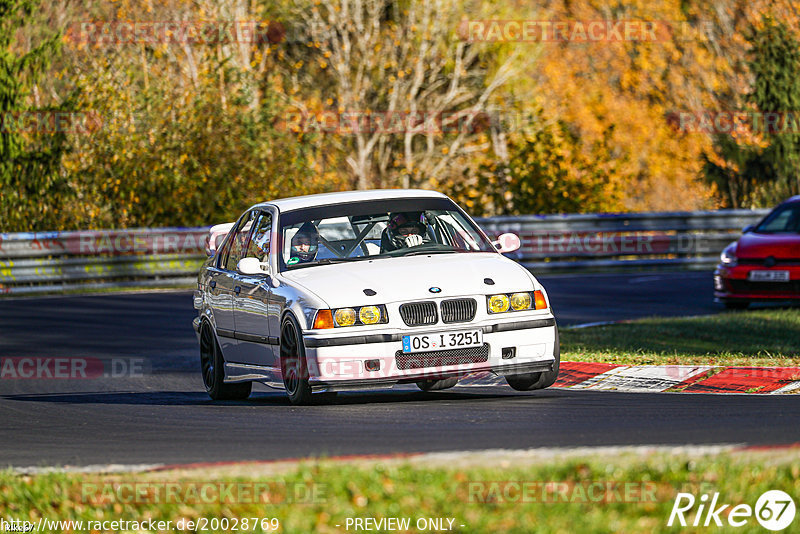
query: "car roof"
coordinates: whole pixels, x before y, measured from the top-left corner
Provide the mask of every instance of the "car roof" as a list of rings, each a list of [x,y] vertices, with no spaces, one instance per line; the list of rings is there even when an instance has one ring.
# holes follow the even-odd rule
[[[256,206],[276,206],[281,212],[285,212],[304,208],[373,200],[388,200],[412,198],[447,198],[447,196],[437,191],[418,189],[379,189],[375,190],[351,191],[317,194],[279,199],[263,202]]]

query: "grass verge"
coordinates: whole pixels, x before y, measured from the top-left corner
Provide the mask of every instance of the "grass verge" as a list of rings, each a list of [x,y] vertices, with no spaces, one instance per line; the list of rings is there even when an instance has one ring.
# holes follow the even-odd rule
[[[407,460],[363,463],[324,462],[293,466],[288,470],[259,473],[256,465],[248,475],[190,471],[111,475],[51,474],[26,476],[0,471],[0,508],[4,517],[38,523],[39,519],[84,521],[84,532],[92,521],[172,521],[172,533],[179,519],[220,518],[276,518],[280,526],[277,532],[328,533],[347,532],[347,518],[409,518],[412,532],[422,531],[416,525],[417,519],[452,518],[455,532],[553,532],[706,532],[708,528],[669,528],[666,524],[679,491],[696,495],[719,493],[719,502],[732,504],[720,516],[723,523],[734,504],[754,505],[761,493],[778,488],[793,496],[800,495],[800,450],[792,449],[752,452],[730,451],[704,455],[670,452],[532,458],[501,462],[488,455],[466,466],[452,459],[432,465]],[[218,499],[216,490],[203,492],[202,487],[218,488],[220,484],[239,484],[233,499]],[[171,499],[166,497],[165,484],[178,485]],[[752,516],[744,532],[761,528]],[[691,526],[697,508],[685,515]],[[249,532],[270,532],[259,525]],[[714,531],[744,531],[728,527]],[[49,532],[64,531],[50,526]]]
[[[749,366],[800,366],[800,308],[788,308],[725,313],[715,315],[679,318],[652,318],[617,324],[561,331],[562,360],[604,362],[627,364],[699,364]]]

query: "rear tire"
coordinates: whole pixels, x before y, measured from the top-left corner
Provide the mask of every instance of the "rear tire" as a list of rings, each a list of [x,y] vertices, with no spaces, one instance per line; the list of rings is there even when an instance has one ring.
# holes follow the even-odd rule
[[[299,326],[293,316],[287,315],[282,324],[280,343],[281,369],[285,388],[290,401],[294,405],[305,405],[311,402],[312,393],[308,380],[308,372],[305,353]]]
[[[224,383],[224,359],[220,348],[214,335],[212,328],[208,322],[204,321],[201,327],[200,344],[201,371],[204,385],[209,396],[214,400],[241,400],[246,399],[250,396],[252,389],[252,382]]]
[[[458,384],[458,378],[453,377],[453,378],[442,379],[440,380],[422,380],[416,382],[417,386],[423,391],[437,391],[451,388]]]
[[[513,375],[507,375],[505,378],[509,386],[518,391],[529,391],[547,388],[553,384],[556,380],[559,372],[560,362],[560,344],[558,330],[556,325],[554,347],[554,355],[555,361],[551,371]]]

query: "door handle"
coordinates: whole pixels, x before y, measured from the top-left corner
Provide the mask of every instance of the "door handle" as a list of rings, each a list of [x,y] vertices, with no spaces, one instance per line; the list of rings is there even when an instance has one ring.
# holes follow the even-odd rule
[[[209,285],[213,290],[216,286],[216,282],[217,281],[213,280],[211,281],[210,281]]]
[[[234,291],[237,296],[240,294],[241,288],[240,286],[235,286]]]

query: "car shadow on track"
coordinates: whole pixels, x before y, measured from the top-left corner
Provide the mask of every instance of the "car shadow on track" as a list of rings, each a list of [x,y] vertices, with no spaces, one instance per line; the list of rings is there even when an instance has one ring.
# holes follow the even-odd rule
[[[544,397],[543,392],[538,392],[534,395],[512,392],[488,391],[460,391],[437,392],[405,391],[353,392],[340,393],[334,397],[321,397],[317,399],[312,398],[312,406],[318,407],[356,405],[381,404],[438,402],[459,403],[478,401],[496,401],[521,400]],[[288,398],[282,393],[268,393],[252,397],[248,402],[260,405],[289,405]]]
[[[52,393],[28,394],[0,395],[2,400],[75,404],[103,404],[136,405],[206,405],[215,404],[206,394],[195,392],[82,392],[78,393]]]
[[[233,401],[213,401],[202,392],[79,392],[81,393],[25,394],[0,395],[0,399],[12,401],[75,404],[190,406],[243,406],[247,407],[262,406],[291,406],[286,395],[280,392],[257,392],[247,400]],[[533,398],[546,398],[554,396],[553,392],[541,391],[530,393],[487,391],[462,391],[440,392],[405,391],[341,393],[334,397],[314,398],[311,406],[318,407],[369,404],[382,404],[418,402],[461,402],[503,400],[501,401],[529,400]]]

